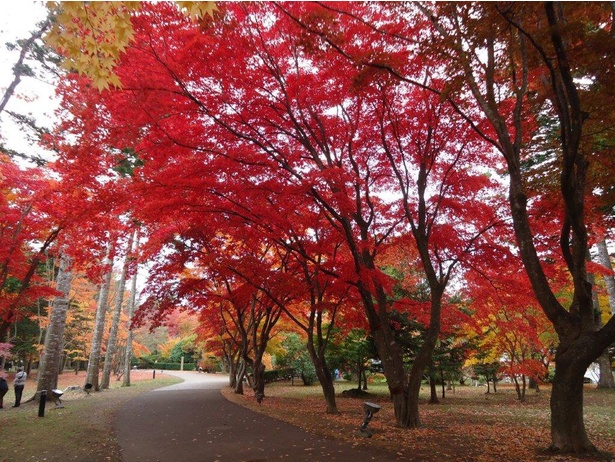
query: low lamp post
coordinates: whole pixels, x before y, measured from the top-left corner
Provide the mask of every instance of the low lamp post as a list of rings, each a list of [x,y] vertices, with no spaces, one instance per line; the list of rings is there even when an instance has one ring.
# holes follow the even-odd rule
[[[372,436],[372,431],[369,429],[367,427],[373,416],[376,413],[381,409],[380,405],[370,402],[364,402],[363,407],[364,412],[365,416],[364,420],[359,430],[358,434],[359,436],[368,437],[368,438]]]

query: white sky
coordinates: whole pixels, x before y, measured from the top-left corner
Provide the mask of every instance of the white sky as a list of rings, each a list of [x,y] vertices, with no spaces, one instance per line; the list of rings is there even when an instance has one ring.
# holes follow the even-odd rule
[[[27,39],[36,28],[36,24],[45,18],[46,12],[43,2],[21,0],[17,2],[3,3],[0,18],[0,95],[4,95],[5,90],[14,78],[12,69],[19,56],[19,50],[8,51],[5,44],[9,42],[14,42],[18,39]],[[53,101],[54,89],[52,84],[28,77],[22,79],[6,108],[8,110],[35,117],[40,125],[49,126],[52,122],[53,113],[55,106]],[[7,147],[24,152],[34,149],[40,149],[27,139],[22,129],[11,121],[11,117],[3,113],[0,117],[0,137]]]

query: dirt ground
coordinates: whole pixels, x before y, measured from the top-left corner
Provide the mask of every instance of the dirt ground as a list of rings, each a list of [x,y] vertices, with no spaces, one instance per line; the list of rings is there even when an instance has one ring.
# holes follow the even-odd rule
[[[559,461],[591,460],[612,461],[610,454],[615,453],[615,430],[611,419],[615,403],[615,392],[591,389],[586,392],[586,423],[591,440],[604,453],[582,457],[555,455],[546,451],[550,440],[549,421],[549,388],[544,389],[539,393],[531,391],[525,403],[520,403],[511,387],[499,387],[496,394],[486,394],[484,388],[459,387],[436,405],[422,404],[420,410],[422,427],[418,429],[404,429],[394,426],[394,412],[387,396],[368,394],[354,399],[338,394],[337,405],[341,412],[337,415],[326,415],[323,399],[316,393],[302,395],[299,387],[283,382],[269,387],[265,400],[259,406],[248,388],[244,396],[236,395],[228,387],[222,392],[228,399],[257,411],[294,424],[312,432],[349,441],[356,445],[377,445],[413,461],[431,462],[452,461],[458,462]],[[357,435],[357,430],[363,420],[362,404],[365,400],[375,402],[383,407],[368,424],[374,435],[368,439]]]

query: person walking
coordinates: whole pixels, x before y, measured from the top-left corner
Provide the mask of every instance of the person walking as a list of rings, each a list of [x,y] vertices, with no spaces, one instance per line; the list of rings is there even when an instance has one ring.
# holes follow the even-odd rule
[[[8,391],[9,388],[5,378],[4,373],[0,371],[0,409],[4,408],[3,407],[3,401],[4,397]]]
[[[21,400],[26,381],[27,375],[23,368],[19,367],[16,374],[13,382],[15,395],[15,403],[12,407],[19,407]]]

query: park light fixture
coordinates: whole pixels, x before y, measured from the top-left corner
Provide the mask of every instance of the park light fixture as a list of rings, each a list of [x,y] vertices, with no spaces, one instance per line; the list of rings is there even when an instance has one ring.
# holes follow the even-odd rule
[[[61,398],[64,393],[62,390],[58,389],[53,389],[52,391],[52,395],[54,399],[55,406],[59,408],[63,408],[64,406],[61,401]]]
[[[367,427],[373,416],[376,413],[381,409],[380,405],[370,402],[364,402],[363,407],[364,412],[365,416],[364,420],[359,430],[358,434],[364,437],[368,437],[368,438],[372,436],[372,431],[369,429]]]

